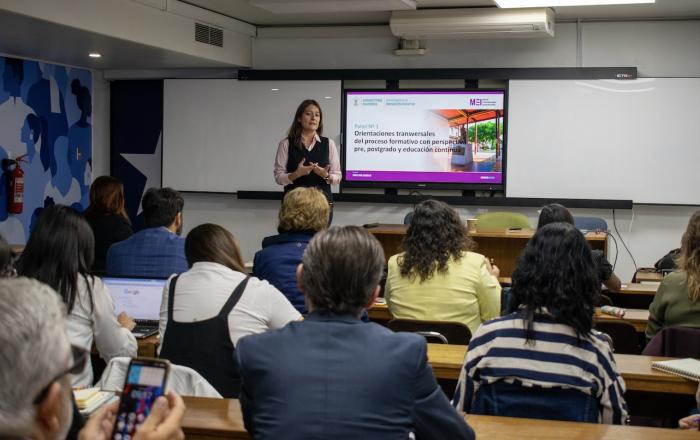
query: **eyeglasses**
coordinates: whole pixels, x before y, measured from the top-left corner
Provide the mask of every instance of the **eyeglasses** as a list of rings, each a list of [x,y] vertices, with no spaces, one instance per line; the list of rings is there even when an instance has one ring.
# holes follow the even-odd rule
[[[51,385],[59,379],[68,374],[78,374],[82,372],[85,367],[89,355],[88,351],[81,347],[71,345],[72,362],[70,367],[54,377],[48,383],[39,393],[33,401],[33,404],[36,405],[40,403],[45,399]]]

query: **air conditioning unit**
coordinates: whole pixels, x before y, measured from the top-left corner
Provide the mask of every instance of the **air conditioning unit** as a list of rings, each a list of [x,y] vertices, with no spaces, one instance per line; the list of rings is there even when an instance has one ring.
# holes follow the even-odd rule
[[[554,11],[548,8],[508,9],[485,8],[446,9],[403,11],[393,12],[390,21],[390,28],[394,35],[408,40],[437,39],[484,38],[492,38],[515,37],[519,38],[534,37],[554,37]]]

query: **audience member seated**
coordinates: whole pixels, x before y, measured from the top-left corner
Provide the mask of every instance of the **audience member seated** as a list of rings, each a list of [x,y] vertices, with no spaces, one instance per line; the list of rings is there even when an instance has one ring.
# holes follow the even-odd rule
[[[269,282],[283,293],[300,313],[306,314],[307,310],[303,294],[299,291],[296,281],[296,268],[301,262],[303,253],[313,235],[327,226],[330,208],[324,195],[318,189],[299,187],[287,193],[283,200],[279,215],[278,235],[263,238],[262,249],[255,254],[253,269],[253,275]]]
[[[137,353],[137,345],[135,337],[130,331],[135,325],[134,321],[124,313],[116,315],[111,297],[106,287],[100,279],[88,274],[93,261],[94,240],[92,231],[85,219],[71,208],[63,205],[52,205],[42,211],[35,225],[24,250],[18,262],[18,271],[19,275],[36,279],[47,284],[57,291],[65,304],[68,315],[68,335],[72,344],[89,351],[94,342],[101,356],[106,360],[119,356],[134,357]],[[89,358],[87,364],[83,370],[72,376],[72,386],[91,386],[93,382],[92,367]]]
[[[499,271],[482,255],[470,251],[474,246],[456,211],[443,202],[432,200],[427,200],[415,206],[414,215],[403,243],[404,252],[391,257],[388,262],[388,273],[384,295],[391,313],[395,318],[404,319],[459,322],[467,325],[473,334],[482,322],[500,316],[501,287],[497,279]]]
[[[92,268],[93,272],[104,272],[106,268],[106,257],[109,247],[113,244],[129,238],[133,233],[130,221],[125,209],[125,203],[122,183],[118,179],[108,176],[101,176],[94,180],[90,188],[90,204],[85,212],[85,216],[93,231],[95,238],[95,260]]]
[[[609,290],[615,292],[619,292],[621,288],[621,280],[614,274],[614,270],[612,266],[606,258],[602,250],[591,250],[595,262],[599,281]],[[574,218],[567,208],[559,204],[552,204],[541,207],[537,228],[539,228],[547,224],[557,222],[563,222],[574,225]]]
[[[593,298],[599,290],[599,282],[590,249],[583,235],[572,225],[565,223],[553,223],[538,229],[520,256],[513,272],[511,294],[508,306],[509,314],[481,325],[471,340],[454,399],[457,408],[469,413],[521,417],[621,424],[626,421],[627,411],[623,395],[625,391],[624,382],[617,370],[610,345],[604,335],[593,330]]]
[[[171,278],[165,286],[160,315],[160,332],[163,346],[160,355],[174,363],[192,368],[200,374],[224,397],[239,397],[240,379],[235,357],[235,348],[241,337],[283,327],[291,321],[301,319],[301,315],[281,293],[267,282],[253,277],[247,277],[238,247],[232,234],[220,226],[212,224],[204,224],[194,228],[188,235],[185,244],[185,252],[191,269],[178,276]]]
[[[681,239],[681,249],[677,261],[679,271],[667,275],[662,281],[649,308],[649,318],[646,331],[646,336],[648,340],[652,339],[662,328],[672,326],[700,327],[700,279],[700,211],[696,211],[691,217],[686,230]]]
[[[69,373],[81,371],[89,354],[78,347],[71,346],[66,332],[67,328],[65,309],[55,292],[44,284],[25,278],[0,280],[0,364],[13,368],[0,368],[0,438],[15,438],[59,440],[76,437],[77,432],[71,432],[76,420],[83,421],[79,414],[73,412],[74,406]],[[160,439],[183,439],[181,423],[185,408],[182,399],[170,392],[167,397],[156,400],[153,410],[135,436],[135,440]],[[77,437],[86,440],[111,438],[118,401],[92,415]]]
[[[362,438],[383,439],[407,439],[411,430],[421,439],[474,439],[474,433],[453,408],[437,384],[427,360],[427,346],[423,337],[409,333],[395,333],[374,323],[363,323],[359,319],[362,310],[373,303],[380,290],[378,285],[385,261],[380,243],[362,228],[350,226],[330,228],[317,233],[309,244],[297,272],[299,287],[306,295],[310,313],[304,321],[291,323],[282,329],[240,339],[237,349],[242,381],[240,400],[246,429],[254,439]]]
[[[187,270],[187,262],[184,251],[184,239],[180,236],[182,228],[182,212],[184,205],[184,200],[178,192],[170,188],[151,188],[143,195],[142,206],[146,229],[140,231],[123,241],[112,245],[107,252],[106,267],[108,274],[114,276],[134,276],[160,278],[166,278],[173,274],[178,274]]]

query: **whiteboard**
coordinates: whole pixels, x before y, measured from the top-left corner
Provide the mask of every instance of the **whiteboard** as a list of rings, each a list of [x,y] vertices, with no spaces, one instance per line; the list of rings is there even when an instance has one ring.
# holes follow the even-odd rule
[[[175,79],[164,81],[163,152],[163,185],[182,191],[221,192],[236,192],[240,190],[263,191],[279,191],[283,188],[275,183],[273,175],[274,160],[279,141],[286,137],[297,107],[305,99],[315,99],[322,107],[324,128],[323,135],[333,139],[340,150],[341,100],[341,81],[240,81],[233,79]]]
[[[633,80],[514,80],[509,83],[507,174],[507,197],[605,199],[624,199],[639,203],[680,204],[700,204],[700,78],[645,78]]]

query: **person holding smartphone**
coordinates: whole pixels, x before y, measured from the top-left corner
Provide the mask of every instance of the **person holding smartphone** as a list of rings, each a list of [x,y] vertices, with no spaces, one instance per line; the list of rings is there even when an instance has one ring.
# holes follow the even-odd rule
[[[286,138],[280,141],[275,159],[274,172],[275,180],[279,185],[283,185],[285,194],[296,187],[314,187],[322,191],[326,197],[331,207],[329,225],[332,220],[332,210],[333,206],[331,189],[331,185],[338,185],[341,180],[341,174],[339,156],[335,143],[332,139],[321,136],[323,129],[323,121],[321,108],[318,102],[312,99],[306,99],[299,104]]]

